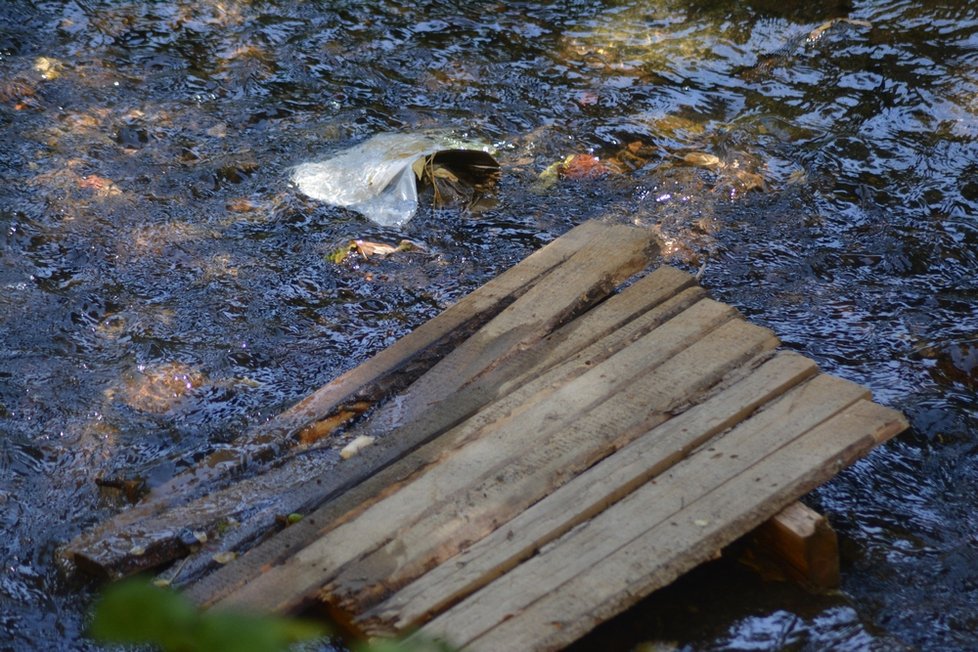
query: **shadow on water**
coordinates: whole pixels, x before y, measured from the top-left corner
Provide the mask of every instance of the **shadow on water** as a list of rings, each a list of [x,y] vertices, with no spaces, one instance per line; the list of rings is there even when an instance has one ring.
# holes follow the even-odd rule
[[[915,427],[810,496],[843,536],[845,571],[840,595],[811,597],[784,585],[763,583],[724,563],[702,569],[582,642],[580,650],[671,639],[679,649],[970,649],[978,637],[978,412],[978,163],[978,11],[972,3],[715,1],[506,3],[79,2],[13,2],[0,6],[0,524],[0,643],[12,649],[79,649],[92,588],[64,579],[54,562],[56,546],[123,506],[94,479],[156,470],[156,484],[386,345],[574,224],[598,216],[657,229],[674,264],[704,271],[703,284],[831,372],[867,385],[881,402],[904,410]],[[504,171],[495,206],[477,214],[424,207],[401,231],[376,227],[355,213],[305,200],[288,184],[288,169],[385,132],[446,128],[494,143]],[[354,239],[419,242],[420,249],[382,260],[330,262],[327,255]],[[540,173],[574,153],[599,157],[599,171],[541,183]]]

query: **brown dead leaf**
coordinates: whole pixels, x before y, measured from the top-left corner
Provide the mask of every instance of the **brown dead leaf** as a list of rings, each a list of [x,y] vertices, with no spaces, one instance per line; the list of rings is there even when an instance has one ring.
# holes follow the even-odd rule
[[[368,259],[372,256],[377,256],[382,258],[400,251],[411,251],[419,248],[416,244],[408,240],[401,240],[397,246],[384,243],[379,243],[357,239],[349,242],[349,244],[331,252],[325,257],[333,263],[339,264],[346,260],[348,256],[355,252],[361,255],[364,259]]]
[[[686,163],[692,166],[706,168],[710,169],[720,167],[721,163],[719,157],[703,152],[690,152],[682,156],[682,160]]]
[[[561,177],[569,179],[594,179],[602,177],[612,172],[610,168],[597,157],[590,154],[576,154],[568,157],[563,163],[559,172]]]
[[[114,182],[107,178],[96,175],[87,175],[78,181],[79,188],[86,188],[94,190],[96,195],[101,197],[105,197],[121,195],[122,191]]]
[[[358,239],[353,241],[356,251],[366,259],[373,255],[384,257],[398,251],[398,247],[389,244],[367,241]]]
[[[243,198],[238,198],[230,199],[226,204],[226,209],[231,212],[238,213],[243,213],[252,212],[258,209],[258,206],[250,200],[242,197]]]

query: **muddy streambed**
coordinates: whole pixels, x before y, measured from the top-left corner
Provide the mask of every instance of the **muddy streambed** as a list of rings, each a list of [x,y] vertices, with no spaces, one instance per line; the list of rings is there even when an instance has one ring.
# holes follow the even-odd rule
[[[573,225],[594,217],[639,224],[662,234],[667,262],[703,272],[702,283],[828,371],[871,387],[879,401],[905,411],[914,428],[809,497],[841,532],[844,557],[843,587],[838,594],[812,596],[783,583],[763,582],[735,565],[707,568],[592,635],[581,649],[638,649],[650,640],[687,650],[974,649],[978,646],[978,11],[973,3],[708,1],[508,3],[368,3],[12,1],[0,5],[0,522],[0,649],[94,649],[82,636],[94,586],[63,576],[54,560],[58,545],[124,506],[126,498],[96,485],[94,479],[153,471],[147,482],[159,483],[381,348]],[[376,226],[355,212],[306,199],[289,183],[289,169],[386,132],[416,133],[434,129],[492,144],[503,173],[493,196],[468,210],[436,209],[423,198],[416,217],[399,229]],[[330,256],[354,239],[417,246],[387,257]]]

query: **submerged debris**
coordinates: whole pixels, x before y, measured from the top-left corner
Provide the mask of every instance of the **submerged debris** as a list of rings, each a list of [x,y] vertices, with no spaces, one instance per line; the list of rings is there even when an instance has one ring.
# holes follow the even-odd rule
[[[355,252],[365,260],[373,256],[377,256],[383,258],[398,252],[411,251],[420,248],[414,243],[404,238],[397,246],[384,243],[373,242],[359,239],[354,239],[346,245],[331,252],[325,257],[333,263],[341,263]]]

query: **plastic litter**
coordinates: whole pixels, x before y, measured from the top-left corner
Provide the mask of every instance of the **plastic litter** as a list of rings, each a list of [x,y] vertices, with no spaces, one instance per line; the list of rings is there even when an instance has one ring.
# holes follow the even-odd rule
[[[361,144],[342,151],[325,161],[304,163],[293,169],[292,180],[303,194],[331,205],[355,210],[380,225],[398,227],[404,225],[415,215],[418,204],[417,176],[412,167],[417,160],[447,149],[487,151],[486,146],[463,141],[443,134],[406,134],[389,133],[376,135]]]

